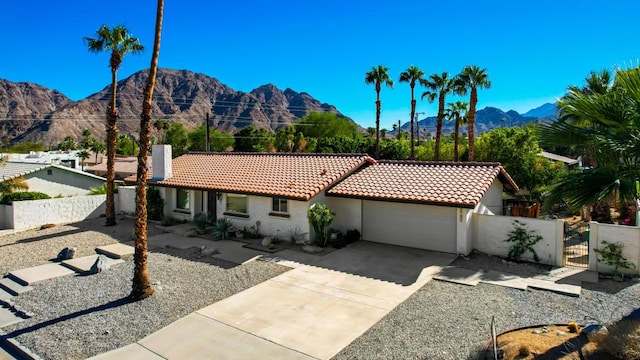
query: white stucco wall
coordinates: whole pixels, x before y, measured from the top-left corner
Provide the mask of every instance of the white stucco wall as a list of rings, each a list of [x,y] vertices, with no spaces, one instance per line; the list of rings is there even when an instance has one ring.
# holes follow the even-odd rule
[[[10,205],[6,205],[0,204],[0,229],[9,229],[13,228],[13,209]]]
[[[503,184],[496,178],[481,200],[475,208],[474,212],[481,214],[498,215],[503,215]]]
[[[103,185],[105,181],[99,178],[95,178],[90,175],[79,174],[71,171],[60,169],[55,167],[51,167],[23,176],[30,187],[28,191],[37,191],[42,192],[52,197],[61,196],[74,196],[87,195],[92,187],[99,187]],[[50,176],[48,170],[52,171]]]
[[[326,205],[336,213],[332,226],[335,230],[340,231],[344,234],[349,230],[356,229],[360,232],[362,232],[362,200],[357,199],[334,197],[328,196],[330,197],[326,197]]]
[[[135,186],[122,186],[118,188],[117,199],[118,197],[118,205],[117,212],[123,214],[134,215],[135,211],[136,203],[135,204],[136,197],[135,190]]]
[[[603,246],[602,241],[606,241],[609,243],[617,243],[623,245],[622,254],[630,263],[634,264],[635,268],[627,270],[618,269],[627,273],[635,274],[639,273],[640,267],[640,227],[605,224],[601,224],[597,222],[590,222],[590,228],[589,249],[591,249],[589,256],[589,270],[605,273],[613,273],[614,267],[606,264],[597,260],[597,254],[592,250],[596,248],[600,250]]]
[[[472,229],[473,219],[474,210],[467,208],[459,208],[455,210],[457,214],[456,225],[456,250],[458,254],[468,255],[473,248],[473,238],[471,233]]]
[[[41,200],[21,201],[17,201],[12,203],[13,213],[12,225],[14,229],[25,229],[37,227],[46,224],[60,224],[73,222],[100,217],[100,215],[105,213],[105,209],[106,195],[95,195],[91,196],[79,196],[73,197]]]
[[[513,221],[516,220],[526,224],[528,229],[535,232],[534,234],[543,236],[543,240],[536,244],[534,248],[540,259],[541,263],[552,265],[562,266],[563,258],[564,222],[561,220],[545,220],[519,217],[503,216],[496,216],[481,214],[473,214],[473,248],[485,253],[505,257],[507,256],[511,244],[504,240],[508,238],[508,234],[513,228]],[[523,260],[533,261],[533,255],[528,252],[523,256]]]

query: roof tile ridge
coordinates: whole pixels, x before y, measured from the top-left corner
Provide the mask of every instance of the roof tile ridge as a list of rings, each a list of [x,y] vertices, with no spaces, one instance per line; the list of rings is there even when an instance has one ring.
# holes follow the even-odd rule
[[[389,164],[412,165],[431,165],[454,166],[464,166],[487,167],[502,167],[501,163],[497,162],[465,162],[443,161],[432,161],[410,160],[378,160],[377,163],[380,164]]]

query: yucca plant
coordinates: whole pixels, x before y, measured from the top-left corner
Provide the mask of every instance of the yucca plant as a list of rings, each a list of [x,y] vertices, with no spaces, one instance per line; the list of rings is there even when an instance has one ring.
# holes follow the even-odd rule
[[[236,232],[236,227],[230,219],[226,218],[221,218],[216,221],[215,228],[213,234],[214,239],[219,240],[224,240],[228,239],[230,234]]]

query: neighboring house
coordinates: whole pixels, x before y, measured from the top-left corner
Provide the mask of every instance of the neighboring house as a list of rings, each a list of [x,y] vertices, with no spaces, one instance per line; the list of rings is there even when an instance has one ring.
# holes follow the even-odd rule
[[[137,172],[138,161],[137,157],[116,157],[114,162],[115,180],[123,180],[131,176],[135,176]],[[106,177],[107,173],[107,169],[106,158],[105,161],[86,168],[85,171],[94,174],[98,176]],[[148,163],[151,168],[152,158],[149,156]]]
[[[49,164],[65,166],[71,168],[81,169],[81,159],[76,155],[80,152],[77,150],[71,150],[69,151],[52,151],[48,152],[38,151],[39,152],[33,151],[27,154],[12,153],[6,154],[8,161],[15,162],[38,164]]]
[[[582,167],[582,162],[581,157],[574,159],[560,155],[544,151],[543,151],[537,155],[545,158],[554,162],[562,162],[564,165],[563,169],[567,171]]]
[[[88,195],[91,188],[102,186],[106,179],[85,172],[59,165],[15,162],[8,161],[5,165],[0,166],[0,181],[4,181],[10,179],[23,176],[29,186],[29,191],[35,191],[42,192],[52,197],[61,196],[67,197],[71,196]]]
[[[468,254],[471,250],[473,213],[501,215],[503,211],[502,192],[517,192],[517,186],[501,165],[496,163],[448,163],[389,161],[377,162],[365,154],[297,154],[275,153],[190,153],[172,160],[170,146],[156,145],[153,149],[154,159],[153,174],[148,184],[159,187],[165,203],[165,216],[190,220],[197,214],[207,212],[230,219],[240,228],[259,225],[260,233],[275,236],[286,236],[287,232],[296,228],[304,232],[312,233],[307,217],[307,210],[314,202],[324,203],[336,213],[333,228],[342,231],[358,229],[366,240],[445,252]]]

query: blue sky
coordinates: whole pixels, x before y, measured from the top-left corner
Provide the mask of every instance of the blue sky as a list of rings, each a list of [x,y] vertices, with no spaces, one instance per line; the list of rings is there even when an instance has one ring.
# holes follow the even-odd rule
[[[381,126],[389,128],[399,119],[409,121],[410,88],[406,83],[397,83],[398,75],[413,63],[428,74],[446,71],[456,75],[465,65],[474,64],[487,69],[493,87],[479,93],[479,107],[491,106],[523,112],[562,96],[568,84],[580,85],[589,71],[635,64],[640,56],[640,29],[637,25],[640,1],[536,1],[466,1],[458,0],[390,1],[338,0],[316,1],[248,0],[241,2],[167,0],[159,65],[166,68],[186,69],[212,76],[236,90],[248,91],[267,83],[308,93],[323,102],[330,103],[365,127],[375,123],[374,87],[364,84],[364,74],[379,63],[389,67],[396,84],[395,89],[383,88]],[[29,81],[60,91],[74,100],[79,100],[100,90],[109,83],[108,55],[87,53],[82,37],[92,35],[100,25],[124,24],[149,50],[142,55],[126,57],[118,75],[122,79],[149,66],[154,29],[155,1],[46,1],[22,0],[4,2],[0,32],[4,51],[0,59],[0,77],[12,81]],[[418,100],[417,110],[433,116],[437,110],[437,105]],[[417,89],[418,97],[424,89]]]

